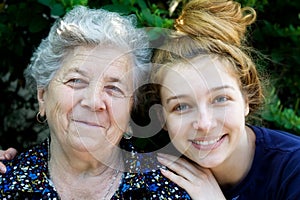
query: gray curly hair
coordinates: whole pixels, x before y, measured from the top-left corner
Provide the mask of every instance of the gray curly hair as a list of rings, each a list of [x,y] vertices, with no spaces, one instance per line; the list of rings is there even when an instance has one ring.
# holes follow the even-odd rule
[[[138,88],[147,78],[150,66],[151,51],[149,47],[148,36],[144,30],[136,28],[136,18],[134,15],[126,16],[122,16],[117,13],[111,12],[101,9],[93,9],[82,6],[76,6],[61,19],[57,20],[51,28],[49,34],[40,44],[31,58],[30,63],[24,73],[27,83],[38,88],[47,88],[47,87],[57,71],[62,65],[62,61],[71,50],[78,46],[87,46],[110,45],[126,49],[128,53],[132,55],[134,64],[133,68],[134,78],[134,88]]]

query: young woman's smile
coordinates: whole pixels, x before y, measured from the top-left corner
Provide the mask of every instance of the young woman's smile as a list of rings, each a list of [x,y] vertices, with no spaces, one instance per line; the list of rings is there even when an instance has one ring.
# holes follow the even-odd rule
[[[210,140],[206,138],[203,139],[199,138],[191,140],[193,146],[198,149],[203,151],[207,150],[212,150],[218,148],[219,144],[220,146],[224,140],[226,136],[227,135],[223,135],[223,136],[216,137],[215,139],[210,139]]]

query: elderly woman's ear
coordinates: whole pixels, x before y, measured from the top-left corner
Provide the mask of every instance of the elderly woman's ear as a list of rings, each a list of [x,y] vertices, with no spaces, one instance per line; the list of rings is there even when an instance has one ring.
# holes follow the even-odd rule
[[[37,97],[39,105],[39,112],[41,116],[45,116],[45,99],[44,101],[45,95],[45,89],[37,89]]]

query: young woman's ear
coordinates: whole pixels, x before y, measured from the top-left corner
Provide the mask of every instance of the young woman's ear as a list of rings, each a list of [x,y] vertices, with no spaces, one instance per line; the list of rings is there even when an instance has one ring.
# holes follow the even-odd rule
[[[245,117],[248,115],[250,110],[249,109],[249,104],[246,104],[245,109]]]
[[[245,96],[245,101],[244,114],[245,118],[249,113],[250,111],[248,98],[246,97]]]
[[[45,99],[44,101],[45,95],[45,90],[43,89],[37,89],[37,96],[39,107],[39,111],[41,116],[45,116]]]

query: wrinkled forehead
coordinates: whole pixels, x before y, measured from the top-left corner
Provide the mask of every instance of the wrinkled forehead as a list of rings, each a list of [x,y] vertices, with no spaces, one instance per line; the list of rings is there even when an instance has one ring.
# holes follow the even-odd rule
[[[69,53],[65,56],[60,69],[62,71],[67,71],[71,68],[98,68],[99,70],[103,70],[103,72],[108,72],[112,70],[116,72],[125,73],[133,71],[133,58],[131,53],[127,52],[123,49],[114,47],[104,46],[98,46],[94,47],[86,46],[78,46],[68,52]]]
[[[78,46],[69,52],[65,57],[60,68],[57,72],[55,76],[62,78],[75,73],[80,74],[87,78],[91,80],[103,81],[104,79],[115,80],[131,87],[132,87],[133,83],[133,69],[132,54],[131,54],[120,48],[111,47],[103,46],[94,47],[86,46]]]
[[[90,62],[101,61],[102,63],[106,63],[109,65],[113,65],[111,64],[121,67],[126,67],[131,68],[132,66],[132,54],[124,49],[118,47],[110,46],[101,46],[99,45],[94,47],[86,46],[80,46],[76,47],[73,51],[70,52],[69,56],[73,57],[73,59],[77,59],[82,61],[85,62]]]

